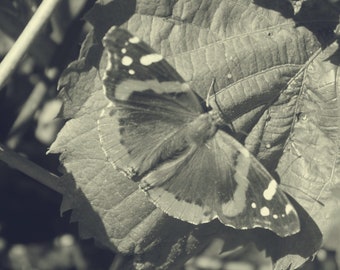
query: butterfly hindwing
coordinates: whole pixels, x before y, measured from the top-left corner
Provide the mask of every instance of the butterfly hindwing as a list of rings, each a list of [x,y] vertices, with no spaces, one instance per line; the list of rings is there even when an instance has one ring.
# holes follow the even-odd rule
[[[231,200],[227,201],[222,197],[218,205],[218,217],[224,223],[230,223],[237,228],[251,228],[258,227],[270,229],[281,236],[285,236],[297,233],[300,229],[298,214],[284,193],[279,187],[275,180],[264,167],[245,147],[232,137],[222,131],[218,131],[212,141],[215,146],[214,152],[219,154],[215,156],[226,157],[233,162],[234,173],[233,178],[237,185]],[[220,160],[214,162],[219,163],[219,167],[223,166],[227,160]]]
[[[300,227],[297,213],[285,195],[278,187],[277,183],[260,163],[240,144],[230,136],[222,131],[218,131],[213,138],[200,147],[193,146],[184,157],[166,162],[150,173],[142,179],[141,187],[147,191],[154,203],[170,215],[195,224],[207,222],[216,217],[223,223],[234,228],[247,229],[259,227],[270,229],[282,237],[298,232]]]
[[[300,226],[298,216],[287,197],[261,163],[241,144],[228,134],[219,129],[218,112],[206,112],[197,96],[187,87],[178,73],[160,55],[156,53],[146,44],[123,29],[112,27],[103,39],[104,47],[108,53],[109,63],[104,78],[105,95],[113,102],[104,109],[98,122],[99,139],[103,150],[114,167],[123,172],[132,179],[140,182],[140,187],[144,190],[151,201],[164,212],[176,218],[195,224],[205,223],[217,218],[226,225],[239,229],[246,229],[258,227],[270,229],[282,237],[299,232]]]

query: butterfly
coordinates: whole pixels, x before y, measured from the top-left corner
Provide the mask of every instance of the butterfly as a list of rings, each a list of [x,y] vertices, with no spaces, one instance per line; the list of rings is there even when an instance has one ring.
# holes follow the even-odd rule
[[[276,181],[259,161],[239,142],[226,132],[226,125],[220,116],[219,111],[205,107],[198,96],[167,61],[144,42],[124,29],[113,26],[102,39],[107,56],[107,65],[103,80],[105,95],[110,100],[109,104],[102,112],[98,121],[98,130],[101,147],[114,168],[122,172],[131,179],[139,183],[139,187],[144,191],[150,201],[168,215],[193,224],[206,223],[217,218],[225,225],[238,229],[249,229],[258,227],[268,229],[283,237],[297,233],[300,229],[299,217],[295,209]]]

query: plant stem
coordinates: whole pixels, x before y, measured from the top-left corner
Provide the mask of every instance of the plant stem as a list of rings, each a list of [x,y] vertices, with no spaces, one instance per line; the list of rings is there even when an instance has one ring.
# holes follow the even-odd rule
[[[116,253],[112,263],[109,269],[109,270],[113,270],[126,269],[132,269],[132,262],[131,257],[127,256],[124,256],[124,255],[120,253]]]
[[[25,28],[3,60],[0,65],[0,91],[6,83],[8,79],[13,72],[17,66],[19,62],[27,51],[30,46],[39,33],[46,22],[47,22],[54,10],[57,5],[62,0],[44,0],[40,5],[37,10],[28,23]]]
[[[57,192],[62,194],[63,190],[60,178],[43,168],[39,166],[33,162],[27,159],[15,152],[5,147],[4,145],[0,144],[0,160],[6,163],[11,167],[18,170],[42,184]]]

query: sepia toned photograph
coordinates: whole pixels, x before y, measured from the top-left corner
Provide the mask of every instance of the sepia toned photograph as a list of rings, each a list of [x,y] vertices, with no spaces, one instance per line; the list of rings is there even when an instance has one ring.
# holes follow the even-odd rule
[[[0,0],[0,270],[333,270],[340,270],[340,103],[338,99],[338,67],[340,63],[340,0],[11,0]]]

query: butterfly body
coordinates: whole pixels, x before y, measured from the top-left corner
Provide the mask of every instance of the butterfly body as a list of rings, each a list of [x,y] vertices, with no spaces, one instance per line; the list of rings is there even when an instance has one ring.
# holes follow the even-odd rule
[[[209,113],[205,113],[200,115],[189,124],[187,130],[186,135],[188,140],[197,145],[202,145],[204,144],[210,139],[214,136],[218,129],[217,124],[217,120],[218,119],[214,118],[214,115]]]
[[[146,44],[123,29],[113,27],[106,35],[103,42],[108,53],[109,63],[104,79],[105,94],[111,102],[103,111],[98,122],[99,137],[102,148],[114,168],[122,172],[133,180],[139,182],[139,187],[145,191],[150,201],[170,216],[195,224],[205,223],[217,218],[226,225],[239,229],[246,229],[258,227],[270,229],[281,236],[291,235],[299,231],[299,221],[296,211],[278,185],[259,161],[240,143],[223,130],[223,121],[219,116],[219,112],[214,110],[207,111],[193,91],[189,89],[180,76],[161,56],[157,54]]]

